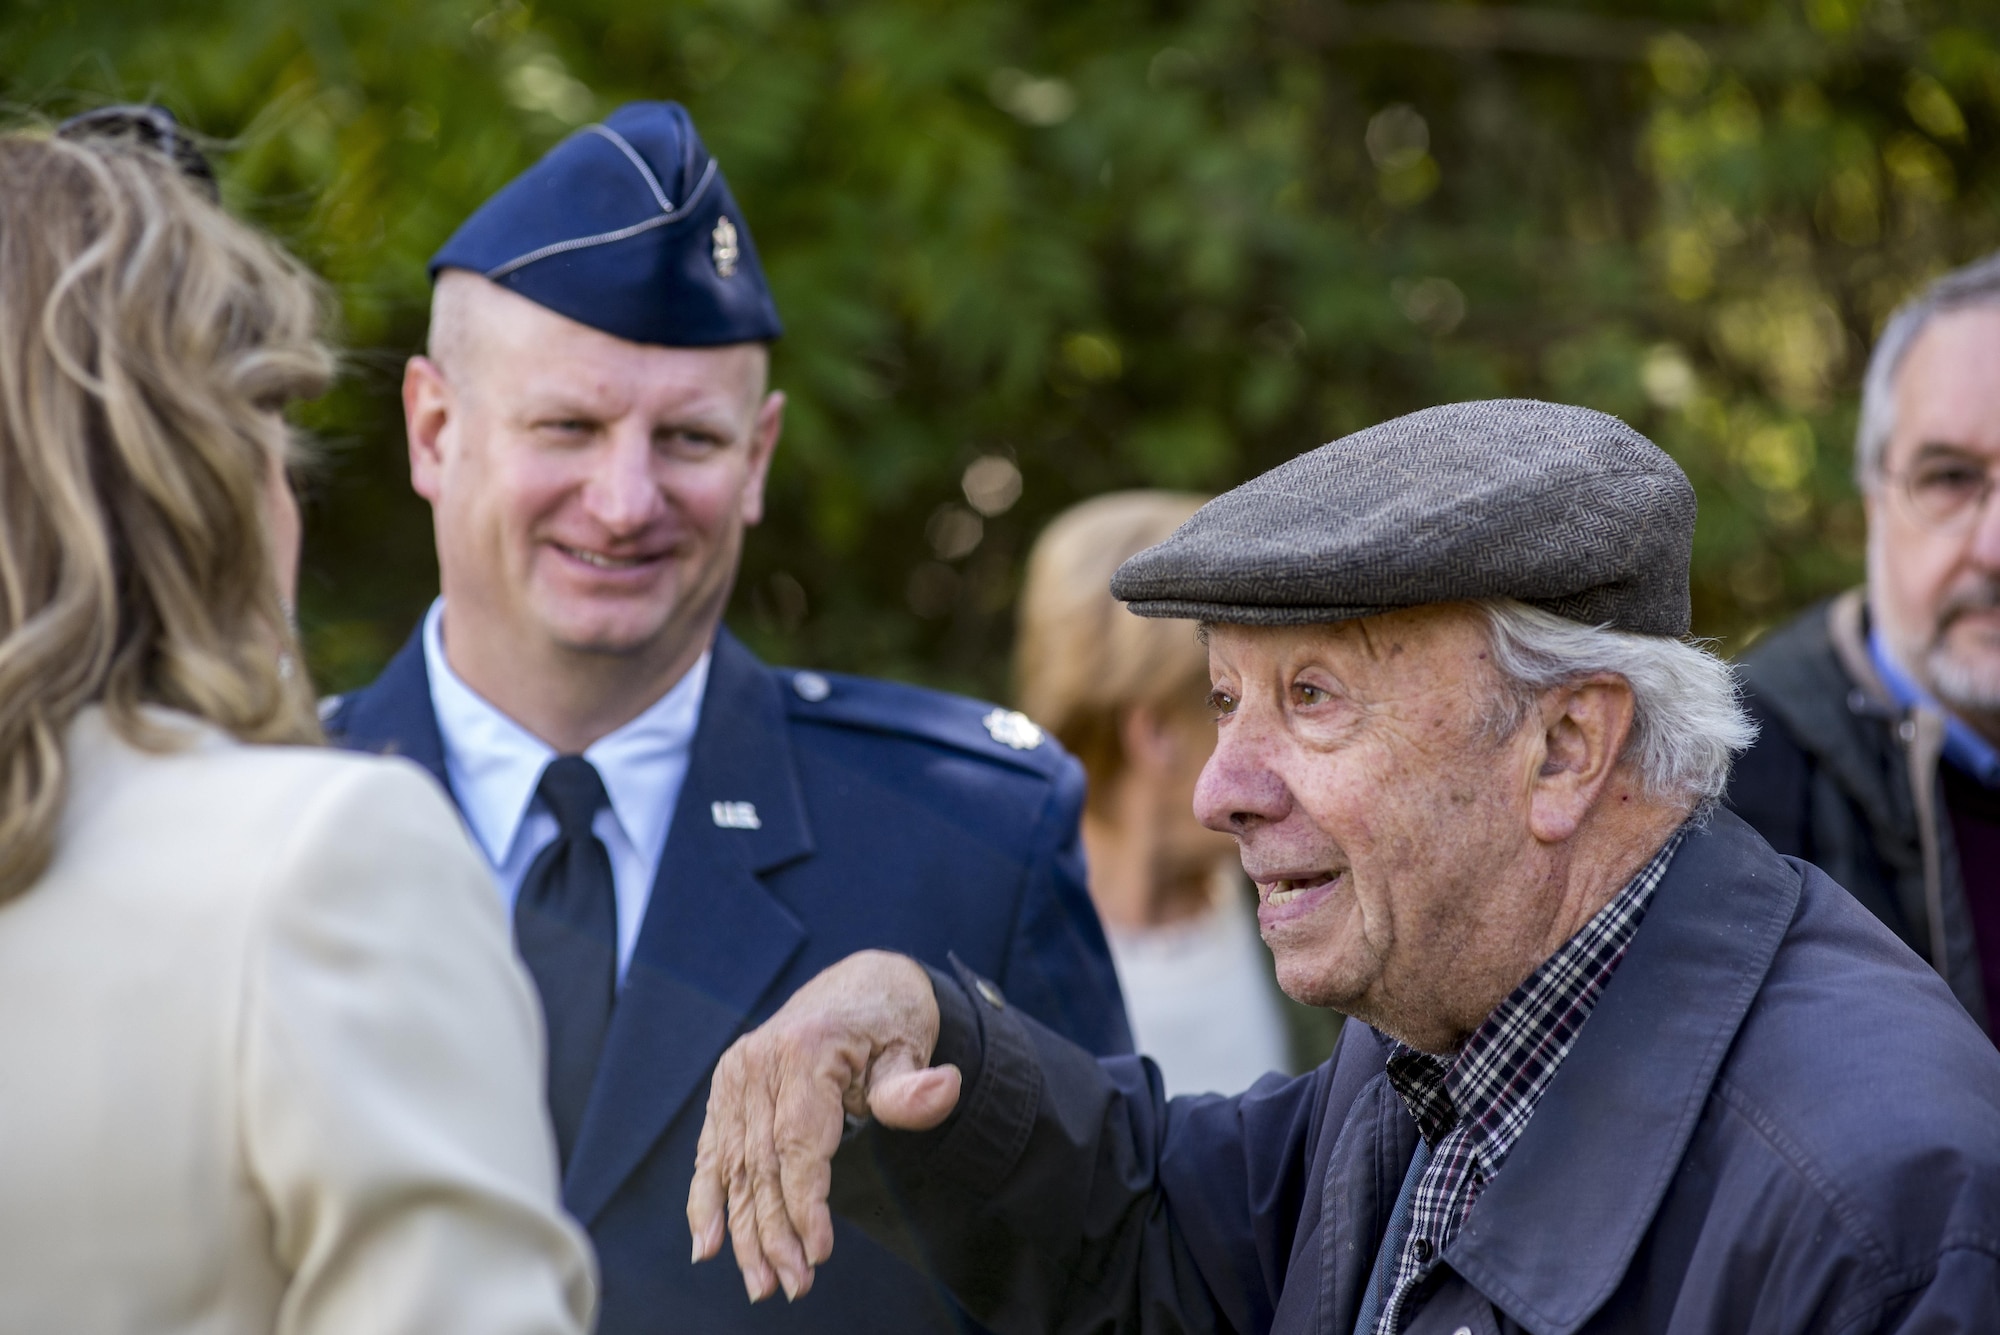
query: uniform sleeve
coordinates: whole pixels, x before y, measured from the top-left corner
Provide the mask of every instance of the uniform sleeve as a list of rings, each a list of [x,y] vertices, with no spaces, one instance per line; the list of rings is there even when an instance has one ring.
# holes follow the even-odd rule
[[[1135,1050],[1122,996],[1099,917],[1088,894],[1080,827],[1085,783],[1080,765],[1065,754],[1034,837],[1019,912],[999,982],[1018,1005],[1063,1036],[1098,1055],[1128,1054]]]
[[[942,1279],[972,1316],[999,1333],[1250,1331],[1270,1328],[1298,1229],[1315,1128],[1323,1117],[1329,1067],[1295,1080],[1268,1077],[1243,1096],[1166,1099],[1152,1063],[1131,1056],[1097,1059],[1035,1022],[961,969],[958,979],[933,971],[943,1025],[935,1058],[972,1072],[954,1117],[934,1133],[898,1133],[871,1126],[843,1150],[835,1170],[835,1208]]]
[[[241,1023],[241,1109],[249,1170],[271,1213],[275,1255],[290,1277],[276,1329],[289,1335],[366,1331],[380,1335],[571,1335],[588,1329],[595,1303],[595,1277],[587,1242],[559,1210],[553,1141],[543,1108],[540,1022],[535,1000],[516,963],[491,880],[440,791],[416,769],[387,762],[341,769],[304,814],[274,875],[250,949]]]

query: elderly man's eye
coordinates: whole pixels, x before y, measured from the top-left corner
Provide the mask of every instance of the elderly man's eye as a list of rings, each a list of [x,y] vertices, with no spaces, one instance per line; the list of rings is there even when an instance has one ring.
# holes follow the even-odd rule
[[[1210,692],[1207,698],[1207,704],[1211,717],[1217,721],[1235,712],[1238,702],[1237,698],[1228,692],[1218,688]]]
[[[1926,497],[1954,500],[1969,498],[1983,488],[1986,476],[1984,470],[1960,463],[1947,463],[1920,468],[1912,476],[1912,487]]]
[[[1311,706],[1325,703],[1332,698],[1331,693],[1323,688],[1306,682],[1298,682],[1293,685],[1293,692],[1296,702],[1302,706]]]

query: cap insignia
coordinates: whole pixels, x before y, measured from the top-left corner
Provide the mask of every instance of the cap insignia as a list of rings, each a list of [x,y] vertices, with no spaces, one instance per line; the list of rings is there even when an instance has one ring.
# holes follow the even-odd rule
[[[717,222],[712,232],[712,259],[718,277],[728,279],[735,273],[741,255],[736,228],[727,216],[722,216]]]
[[[1039,747],[1044,742],[1045,732],[1025,715],[1017,711],[995,709],[983,718],[982,723],[995,742],[1017,750],[1030,750]]]

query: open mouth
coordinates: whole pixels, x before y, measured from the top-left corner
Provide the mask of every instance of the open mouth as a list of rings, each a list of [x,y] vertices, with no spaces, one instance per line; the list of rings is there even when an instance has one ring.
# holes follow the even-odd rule
[[[1261,885],[1264,903],[1275,906],[1287,904],[1301,898],[1311,891],[1327,885],[1337,879],[1340,873],[1332,872],[1281,879]]]
[[[642,568],[656,563],[660,558],[656,556],[646,555],[619,557],[593,552],[559,543],[554,543],[555,548],[568,557],[597,569],[609,571],[622,571]]]

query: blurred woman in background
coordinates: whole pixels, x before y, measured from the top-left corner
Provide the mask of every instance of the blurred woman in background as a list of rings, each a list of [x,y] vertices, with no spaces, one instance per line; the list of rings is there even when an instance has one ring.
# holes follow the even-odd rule
[[[538,1016],[485,870],[442,794],[411,764],[319,750],[319,726],[286,611],[298,563],[299,517],[286,480],[285,402],[323,389],[331,369],[315,285],[292,259],[217,207],[206,165],[163,111],[120,107],[44,132],[0,134],[0,1128],[0,1328],[11,1331],[569,1333],[588,1326],[594,1291],[586,1243],[557,1208],[553,1144],[542,1108]]]
[[[1083,824],[1091,894],[1105,925],[1138,1048],[1158,1064],[1168,1093],[1240,1091],[1269,1070],[1308,1070],[1330,1053],[1339,1017],[1291,1002],[1276,987],[1272,962],[1257,933],[1254,891],[1242,873],[1234,839],[1199,825],[1192,813],[1193,789],[1215,741],[1205,703],[1210,687],[1207,658],[1190,623],[1136,617],[1109,595],[1111,575],[1126,558],[1170,535],[1207,498],[1179,493],[1136,491],[1109,494],[1075,506],[1049,523],[1031,552],[1020,605],[1015,667],[1017,704],[1080,758],[1090,782]]]

